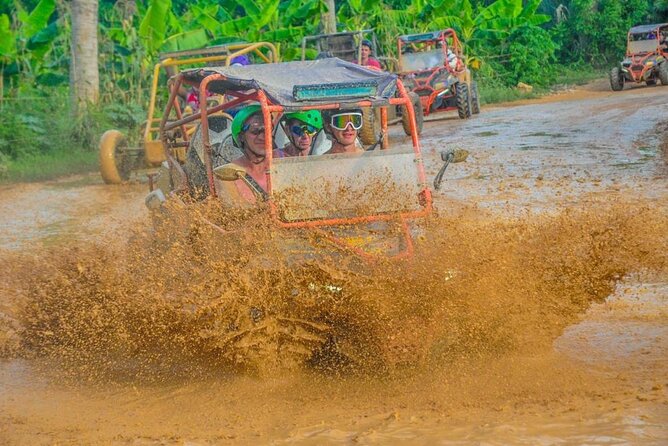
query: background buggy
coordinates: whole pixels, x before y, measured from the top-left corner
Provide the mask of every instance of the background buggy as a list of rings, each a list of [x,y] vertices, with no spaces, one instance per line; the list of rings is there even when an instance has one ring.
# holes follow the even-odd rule
[[[236,57],[246,55],[254,55],[258,60],[268,63],[278,62],[278,53],[273,44],[266,42],[257,43],[241,43],[218,46],[195,50],[191,50],[160,54],[160,60],[154,67],[147,118],[143,125],[141,146],[135,147],[128,145],[126,136],[117,130],[109,130],[102,135],[100,142],[100,172],[105,183],[114,184],[128,180],[132,170],[157,167],[166,160],[165,149],[162,142],[158,137],[160,114],[163,105],[156,106],[160,101],[162,95],[158,88],[162,71],[167,72],[167,78],[177,73],[179,67],[186,66],[191,67],[204,64],[221,65],[230,65],[232,60]],[[182,158],[185,152],[181,151],[175,155]]]
[[[407,87],[419,96],[424,110],[425,115],[438,111],[452,110],[456,109],[460,118],[468,118],[473,114],[479,113],[480,107],[477,84],[472,80],[470,71],[467,67],[461,44],[454,30],[448,29],[441,31],[400,36],[397,41],[399,58],[399,67],[400,77]]]
[[[664,85],[668,85],[668,23],[636,26],[630,29],[627,35],[627,47],[625,59],[617,66],[611,69],[609,77],[612,91],[621,91],[626,82],[633,82],[637,84],[644,82],[648,85],[655,85],[658,79]]]

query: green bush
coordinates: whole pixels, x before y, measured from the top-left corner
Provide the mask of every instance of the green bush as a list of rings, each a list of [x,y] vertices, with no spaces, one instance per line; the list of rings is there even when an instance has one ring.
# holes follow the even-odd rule
[[[513,32],[509,38],[509,60],[505,67],[511,84],[515,85],[519,82],[544,86],[552,82],[555,77],[555,53],[557,46],[552,39],[550,33],[544,29],[536,26],[524,26]]]

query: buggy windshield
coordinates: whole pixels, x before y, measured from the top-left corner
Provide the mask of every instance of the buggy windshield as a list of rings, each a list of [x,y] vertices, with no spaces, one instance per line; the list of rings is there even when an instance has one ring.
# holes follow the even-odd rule
[[[422,188],[419,182],[416,155],[412,149],[406,150],[390,150],[367,152],[359,156],[339,155],[283,158],[274,160],[272,168],[272,192],[279,209],[279,215],[282,220],[288,222],[306,220],[340,218],[349,218],[354,216],[415,211],[421,209],[418,196]]]
[[[442,49],[434,49],[434,50],[411,53],[406,53],[402,54],[401,59],[402,71],[418,71],[425,70],[441,66],[444,64],[444,55]]]
[[[658,46],[658,41],[656,38],[650,40],[646,39],[646,35],[642,35],[643,40],[635,40],[631,39],[628,43],[628,52],[631,54],[647,53],[656,51]],[[632,35],[631,37],[638,36],[636,35]]]

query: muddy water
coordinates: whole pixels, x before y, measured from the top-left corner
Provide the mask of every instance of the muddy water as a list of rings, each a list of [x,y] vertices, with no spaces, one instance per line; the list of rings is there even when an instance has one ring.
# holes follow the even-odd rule
[[[423,141],[433,174],[437,168],[437,150],[444,146],[462,146],[473,152],[469,162],[450,167],[443,190],[436,195],[442,216],[432,223],[431,237],[412,266],[397,272],[391,265],[379,266],[374,275],[346,286],[362,305],[375,296],[392,296],[397,306],[383,309],[386,347],[398,338],[418,337],[417,346],[434,341],[428,358],[416,367],[399,367],[393,371],[335,374],[313,371],[261,379],[242,374],[203,355],[185,340],[180,318],[154,288],[184,287],[184,280],[195,293],[202,288],[207,275],[157,281],[149,270],[161,262],[124,266],[115,247],[127,245],[123,227],[142,224],[142,185],[108,188],[89,178],[50,184],[6,187],[0,191],[3,278],[0,287],[6,346],[16,343],[22,328],[11,324],[23,313],[73,329],[69,332],[30,331],[22,336],[48,354],[36,358],[18,348],[0,362],[0,444],[529,444],[665,444],[668,440],[668,283],[666,251],[668,197],[665,166],[653,128],[668,111],[668,89],[656,88],[611,93],[588,91],[515,107],[488,109],[467,123],[448,118],[426,124]],[[172,269],[197,266],[224,276],[223,263],[187,257],[170,259]],[[72,305],[60,305],[57,296],[65,296]],[[154,339],[166,344],[153,351]],[[122,357],[106,354],[110,346]],[[22,304],[37,304],[30,313]],[[22,280],[32,274],[40,280]]]

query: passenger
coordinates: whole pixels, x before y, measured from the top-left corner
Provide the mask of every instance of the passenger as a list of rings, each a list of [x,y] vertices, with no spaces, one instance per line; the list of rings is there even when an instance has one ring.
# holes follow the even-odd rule
[[[350,110],[329,110],[324,116],[325,120],[324,129],[328,136],[332,141],[332,146],[324,155],[332,154],[351,153],[360,154],[365,151],[358,145],[357,137],[359,129],[361,129],[363,121],[362,117],[362,113],[360,109],[352,109]]]
[[[236,146],[241,149],[244,155],[234,160],[233,163],[243,167],[257,185],[265,191],[267,190],[266,172],[268,167],[266,158],[265,139],[265,127],[260,105],[254,104],[247,106],[236,113],[232,123],[232,137]],[[241,179],[234,182],[241,196],[248,201],[255,202],[255,197],[252,191]]]
[[[381,71],[382,69],[380,62],[372,56],[372,50],[373,50],[371,41],[365,39],[361,43],[360,51],[361,53],[361,61],[360,65],[364,66],[368,68],[376,70]]]
[[[282,121],[282,126],[290,142],[281,149],[275,150],[273,156],[278,158],[310,155],[317,135],[322,130],[323,126],[321,113],[317,110],[310,110],[291,113],[286,113]]]

